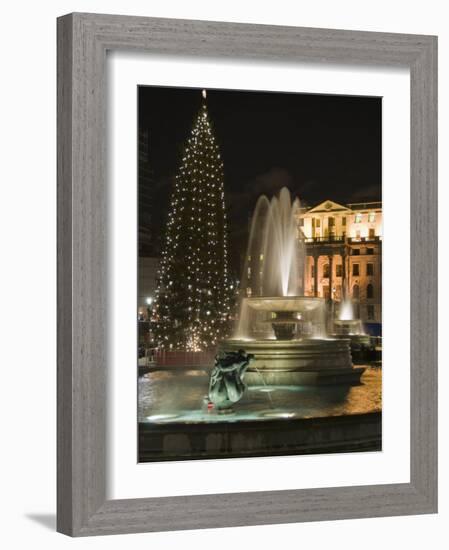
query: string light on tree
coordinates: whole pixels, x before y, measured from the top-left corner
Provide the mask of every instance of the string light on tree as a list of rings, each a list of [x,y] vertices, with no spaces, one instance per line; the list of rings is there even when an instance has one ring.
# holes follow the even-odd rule
[[[202,104],[184,148],[181,162],[175,179],[171,197],[165,240],[158,278],[158,285],[154,306],[154,334],[160,346],[169,349],[198,351],[210,348],[226,335],[233,291],[228,266],[227,223],[225,201],[223,163],[212,129],[206,102],[207,92],[202,90]]]

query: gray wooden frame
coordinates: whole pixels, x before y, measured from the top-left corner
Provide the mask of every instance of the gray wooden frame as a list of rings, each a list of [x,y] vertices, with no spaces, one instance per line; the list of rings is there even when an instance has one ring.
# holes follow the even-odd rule
[[[75,13],[58,18],[58,484],[57,531],[74,536],[236,526],[428,513],[437,512],[437,37],[429,36],[270,26]],[[349,487],[120,500],[106,500],[106,402],[105,387],[107,372],[106,337],[107,295],[107,250],[106,105],[105,53],[109,50],[126,50],[206,57],[249,58],[265,60],[371,64],[409,67],[411,75],[411,483]]]

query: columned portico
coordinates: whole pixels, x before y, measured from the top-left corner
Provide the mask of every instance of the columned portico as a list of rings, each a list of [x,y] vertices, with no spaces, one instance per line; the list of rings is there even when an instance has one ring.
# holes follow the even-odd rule
[[[327,297],[334,301],[340,301],[347,295],[347,255],[345,242],[340,239],[336,242],[332,242],[338,239],[328,240],[320,239],[319,241],[315,240],[306,243],[306,252],[307,258],[305,280],[305,288],[309,295],[317,297],[325,297],[325,289]]]

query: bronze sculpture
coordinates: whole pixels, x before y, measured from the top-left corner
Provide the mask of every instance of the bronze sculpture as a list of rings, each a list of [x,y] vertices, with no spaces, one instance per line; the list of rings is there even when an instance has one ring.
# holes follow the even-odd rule
[[[216,356],[214,367],[211,373],[209,384],[209,401],[213,403],[218,412],[231,412],[233,404],[240,400],[247,386],[243,380],[246,371],[250,363],[254,357],[252,354],[247,354],[244,350],[240,349],[237,351],[225,352]]]

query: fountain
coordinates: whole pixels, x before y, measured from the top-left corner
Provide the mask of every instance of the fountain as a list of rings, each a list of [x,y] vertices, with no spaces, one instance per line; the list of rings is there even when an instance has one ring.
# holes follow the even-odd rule
[[[350,300],[345,300],[340,307],[339,318],[333,320],[333,329],[332,338],[338,338],[349,339],[353,361],[358,362],[370,359],[374,349],[369,335],[365,333],[362,321],[358,318],[354,318],[353,308]]]
[[[337,337],[349,338],[354,343],[369,345],[370,341],[369,336],[365,333],[361,319],[354,318],[352,304],[350,300],[345,300],[342,304],[340,309],[339,318],[333,321],[334,332],[332,336]]]
[[[239,322],[233,338],[222,341],[219,346],[219,353],[236,352],[241,349],[255,357],[245,373],[245,381],[248,385],[259,384],[261,375],[267,385],[282,385],[358,383],[365,368],[352,366],[349,338],[329,337],[326,332],[326,304],[323,298],[304,296],[305,245],[299,230],[300,203],[297,198],[292,202],[289,190],[283,187],[278,197],[270,199],[263,195],[258,199],[252,220],[241,285],[242,291],[248,294],[241,299]]]

